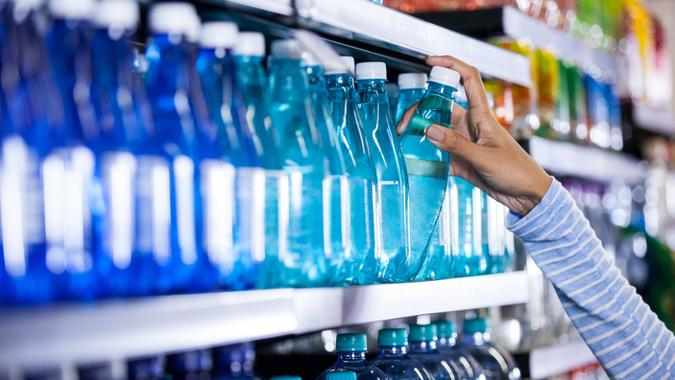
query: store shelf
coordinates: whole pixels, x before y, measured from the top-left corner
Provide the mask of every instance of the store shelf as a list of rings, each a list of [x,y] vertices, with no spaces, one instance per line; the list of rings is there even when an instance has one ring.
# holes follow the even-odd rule
[[[675,118],[672,113],[657,110],[645,106],[635,105],[633,107],[633,121],[635,125],[642,129],[655,133],[667,136],[675,136]]]
[[[610,74],[618,72],[618,60],[613,54],[594,48],[587,44],[562,31],[552,28],[512,7],[501,7],[479,10],[452,12],[428,13],[417,14],[417,16],[434,23],[467,34],[482,38],[505,36],[518,40],[522,39],[530,41],[535,47],[553,51],[558,57],[573,63],[593,73]]]
[[[598,148],[570,143],[553,141],[533,136],[529,141],[529,152],[538,163],[547,170],[558,175],[567,175],[605,182],[617,180],[632,184],[639,182],[643,179],[643,171],[639,161],[627,155]]]
[[[378,285],[344,288],[298,289],[282,289],[238,292],[167,296],[125,301],[113,301],[89,306],[71,305],[48,307],[31,310],[0,311],[0,368],[18,368],[49,365],[90,363],[274,337],[297,334],[341,326],[361,324],[416,315],[522,303],[528,300],[527,275],[523,272],[508,273],[428,282]]]
[[[530,376],[534,379],[541,379],[563,374],[569,371],[597,362],[597,360],[587,345],[583,342],[573,342],[549,347],[539,348],[531,351],[529,360],[530,366]]]
[[[318,0],[295,0],[295,10],[290,0],[213,0],[208,3],[220,3],[250,12],[265,12],[283,16],[298,15],[293,20],[293,24],[311,29],[323,35],[336,37],[343,43],[364,43],[371,47],[387,50],[399,55],[407,56],[419,62],[429,55],[452,55],[477,67],[483,74],[528,87],[531,83],[529,60],[523,57],[478,40],[463,35],[392,9],[361,0],[322,1]]]

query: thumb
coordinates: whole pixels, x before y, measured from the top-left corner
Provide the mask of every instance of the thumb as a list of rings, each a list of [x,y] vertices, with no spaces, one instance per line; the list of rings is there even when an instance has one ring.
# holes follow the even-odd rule
[[[484,148],[467,139],[451,129],[434,124],[428,127],[425,131],[425,135],[429,141],[439,148],[462,158],[473,166],[482,157],[481,152]]]

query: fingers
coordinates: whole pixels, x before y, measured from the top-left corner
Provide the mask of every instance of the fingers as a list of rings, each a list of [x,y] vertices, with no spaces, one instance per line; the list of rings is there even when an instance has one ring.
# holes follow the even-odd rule
[[[426,58],[426,64],[433,66],[441,66],[449,68],[458,72],[463,82],[469,104],[469,110],[479,109],[483,111],[490,111],[489,104],[484,87],[481,80],[480,71],[476,68],[462,61],[450,56],[431,56]]]
[[[452,130],[435,124],[433,124],[425,130],[425,134],[428,140],[441,149],[463,158],[467,162],[473,166],[482,156],[483,147],[476,144]]]
[[[402,118],[399,122],[397,126],[396,130],[399,135],[403,134],[407,128],[408,125],[412,119],[417,108],[418,103],[417,102],[407,109]]]

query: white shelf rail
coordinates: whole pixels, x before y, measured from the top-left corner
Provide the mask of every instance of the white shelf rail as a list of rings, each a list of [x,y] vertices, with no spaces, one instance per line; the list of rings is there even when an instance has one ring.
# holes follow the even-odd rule
[[[547,347],[535,349],[530,353],[530,375],[532,379],[543,379],[564,374],[569,371],[597,362],[596,358],[588,347],[584,342],[579,341]]]

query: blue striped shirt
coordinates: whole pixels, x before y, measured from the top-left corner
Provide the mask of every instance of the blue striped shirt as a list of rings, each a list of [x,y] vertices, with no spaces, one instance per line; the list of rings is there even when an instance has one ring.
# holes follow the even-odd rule
[[[612,379],[675,379],[675,337],[649,308],[618,270],[596,236],[590,225],[569,194],[558,181],[553,180],[551,187],[539,204],[524,217],[510,213],[507,219],[508,228],[523,241],[528,252],[554,286],[570,319],[608,374]]]

